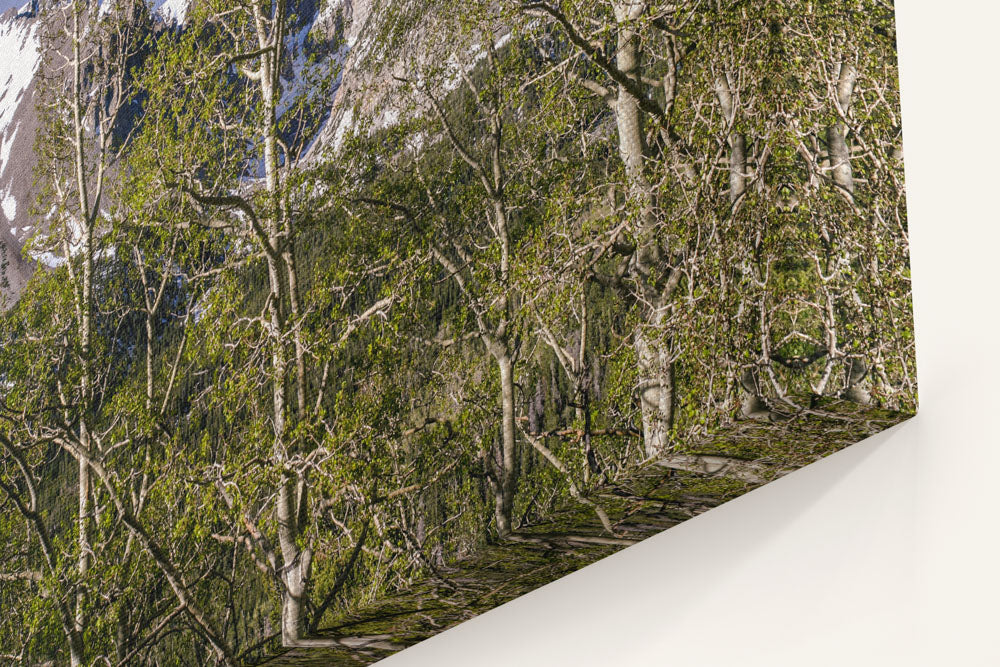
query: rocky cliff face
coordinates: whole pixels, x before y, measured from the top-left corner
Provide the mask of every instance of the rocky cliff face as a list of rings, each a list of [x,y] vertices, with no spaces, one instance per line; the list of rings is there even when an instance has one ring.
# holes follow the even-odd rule
[[[43,58],[39,51],[41,27],[36,2],[29,1],[23,7],[0,14],[0,307],[5,307],[18,297],[31,275],[41,267],[57,265],[64,259],[50,254],[25,256],[24,245],[38,231],[39,221],[32,213],[36,203],[34,142],[39,123],[36,108],[36,85]],[[318,27],[332,38],[347,28],[358,32],[368,12],[367,2],[357,3],[362,20],[349,21],[353,6],[350,0],[337,0],[323,8],[319,0],[304,0],[300,5],[300,28],[292,37],[301,49],[305,48],[307,34]],[[195,0],[151,0],[149,7],[157,23],[182,29]],[[294,87],[297,72],[294,63],[288,74],[287,86]]]
[[[400,79],[410,76],[430,58],[443,58],[457,65],[462,61],[427,43],[427,17],[424,3],[413,0],[298,0],[295,4],[296,24],[289,34],[291,58],[282,77],[286,95],[294,95],[307,59],[316,53],[340,74],[330,97],[327,117],[310,144],[306,159],[312,161],[335,152],[349,133],[391,126],[409,111],[399,95]],[[36,202],[33,147],[37,129],[36,84],[43,55],[39,51],[40,21],[37,14],[37,3],[29,2],[23,7],[0,15],[0,207],[0,264],[2,268],[1,299],[8,304],[18,296],[35,270],[61,263],[64,259],[48,253],[25,257],[23,248],[32,235],[38,233],[39,221],[31,214]],[[148,0],[156,23],[183,30],[198,0]],[[391,58],[383,58],[375,50],[389,40],[395,45]]]
[[[37,123],[34,105],[36,76],[41,58],[38,49],[38,23],[30,3],[22,10],[11,10],[0,16],[0,267],[2,271],[0,298],[17,295],[34,270],[35,262],[22,257],[21,248],[34,229],[29,211],[33,203],[32,190],[35,163],[32,151]]]
[[[439,93],[455,88],[461,80],[460,70],[469,70],[486,55],[485,49],[475,45],[468,47],[468,36],[451,35],[437,25],[443,17],[438,15],[435,8],[422,0],[332,0],[326,11],[332,22],[328,24],[340,32],[330,35],[342,41],[341,79],[331,104],[329,117],[310,150],[309,159],[335,152],[349,132],[372,131],[394,125],[412,114],[430,114],[430,108],[415,102],[413,95],[400,93],[407,81],[422,80],[422,72],[438,70]],[[507,26],[493,26],[498,48],[508,39]]]

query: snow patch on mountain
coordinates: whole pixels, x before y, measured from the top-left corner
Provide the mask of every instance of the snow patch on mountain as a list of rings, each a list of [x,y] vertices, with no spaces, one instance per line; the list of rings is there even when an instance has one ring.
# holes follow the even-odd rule
[[[282,76],[282,94],[276,109],[277,115],[280,117],[304,95],[308,93],[308,83],[306,75],[306,71],[309,61],[309,56],[306,46],[309,34],[313,26],[313,22],[309,22],[298,31],[285,39],[286,47],[292,55],[291,72],[291,77]]]
[[[0,206],[6,219],[11,222],[14,222],[17,212],[17,200],[8,192],[4,193],[2,200],[0,200]],[[16,233],[16,226],[11,226],[11,232]]]
[[[168,23],[183,25],[192,0],[153,0],[151,8],[154,14],[158,14],[162,19]]]
[[[0,51],[4,56],[0,61],[0,121],[0,139],[2,146],[0,153],[0,175],[6,171],[10,155],[10,147],[17,132],[17,125],[9,135],[8,128],[17,111],[25,91],[32,82],[40,60],[36,23],[15,20],[0,24]]]
[[[179,25],[183,24],[190,6],[192,0],[148,0],[150,10],[154,16],[157,16],[166,23],[174,23]],[[98,15],[103,17],[111,10],[115,3],[115,0],[99,0],[98,5]]]
[[[0,138],[0,173],[2,173],[8,161],[20,126],[20,122],[17,122],[12,132],[8,133],[5,132]]]
[[[52,269],[58,268],[66,263],[66,258],[51,251],[44,251],[46,252],[32,253],[32,258],[42,264]]]

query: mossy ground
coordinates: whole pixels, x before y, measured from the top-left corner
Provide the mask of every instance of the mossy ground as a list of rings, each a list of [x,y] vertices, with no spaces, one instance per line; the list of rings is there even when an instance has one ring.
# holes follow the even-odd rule
[[[542,524],[521,527],[510,540],[486,547],[394,595],[339,616],[317,635],[338,640],[337,648],[299,648],[274,655],[263,662],[269,667],[370,664],[522,595],[761,485],[722,475],[709,475],[666,469],[653,463],[646,465],[629,478],[601,487],[590,497],[608,512],[617,535],[608,535],[591,509],[574,501],[561,508]],[[763,466],[765,479],[773,479],[819,459],[910,417],[904,414],[825,399],[779,423],[740,421],[687,448],[689,453],[732,457]]]

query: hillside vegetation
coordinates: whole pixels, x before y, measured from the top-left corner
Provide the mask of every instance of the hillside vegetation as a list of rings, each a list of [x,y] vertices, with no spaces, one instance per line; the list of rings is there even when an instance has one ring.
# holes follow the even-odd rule
[[[126,665],[237,665],[286,648],[373,660],[880,430],[916,411],[916,392],[893,10],[880,0],[750,0],[739,2],[396,0],[371,9],[362,29],[351,23],[351,5],[310,0],[197,0],[165,26],[142,0],[93,2],[40,2],[34,235],[24,252],[52,258],[0,319],[0,658],[17,664]],[[443,610],[425,623],[421,594]]]

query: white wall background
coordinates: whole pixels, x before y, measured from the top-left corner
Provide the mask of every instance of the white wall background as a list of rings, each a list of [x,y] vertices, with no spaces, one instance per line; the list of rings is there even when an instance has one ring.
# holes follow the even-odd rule
[[[389,667],[668,665],[672,667],[1000,666],[1000,216],[1000,6],[989,0],[897,0],[916,314],[921,410],[919,417],[416,646],[384,662]]]

